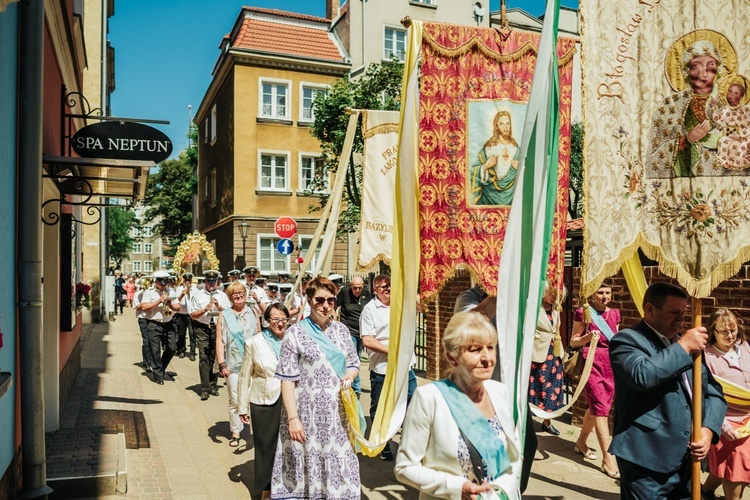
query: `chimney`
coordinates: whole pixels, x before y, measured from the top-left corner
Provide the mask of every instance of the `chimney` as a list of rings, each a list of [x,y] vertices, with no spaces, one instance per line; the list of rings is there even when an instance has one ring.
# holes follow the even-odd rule
[[[340,0],[326,0],[326,19],[332,20],[339,15],[340,7]]]

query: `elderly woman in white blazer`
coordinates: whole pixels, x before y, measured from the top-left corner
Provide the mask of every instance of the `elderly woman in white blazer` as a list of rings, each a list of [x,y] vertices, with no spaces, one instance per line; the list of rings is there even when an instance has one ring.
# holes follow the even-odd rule
[[[282,302],[274,302],[268,306],[263,316],[269,327],[247,340],[238,383],[239,400],[238,404],[241,420],[246,423],[251,422],[254,439],[255,458],[254,463],[254,489],[262,492],[262,499],[270,498],[271,478],[279,431],[282,404],[280,388],[281,381],[275,376],[280,354],[281,342],[289,320],[289,312]]]
[[[520,498],[519,481],[521,470],[520,446],[514,431],[514,425],[505,385],[491,379],[496,359],[497,332],[484,316],[476,312],[464,312],[454,315],[446,328],[443,338],[444,351],[453,371],[448,378],[418,388],[411,400],[403,427],[401,442],[394,469],[397,479],[420,490],[420,499],[475,499],[480,492],[484,498],[501,498],[503,494],[510,499]],[[456,422],[478,414],[480,422],[486,422],[484,439],[472,439],[471,429]],[[479,453],[471,453],[470,448],[475,448]],[[477,467],[478,460],[484,467]]]

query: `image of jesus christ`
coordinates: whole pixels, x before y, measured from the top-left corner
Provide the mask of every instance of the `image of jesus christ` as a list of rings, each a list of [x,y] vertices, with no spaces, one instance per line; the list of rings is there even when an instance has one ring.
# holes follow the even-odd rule
[[[519,147],[512,135],[511,113],[507,111],[498,111],[493,121],[493,135],[484,145],[477,155],[477,160],[470,168],[470,186],[471,190],[469,198],[473,205],[498,205],[505,206],[510,205],[512,201],[518,164]]]

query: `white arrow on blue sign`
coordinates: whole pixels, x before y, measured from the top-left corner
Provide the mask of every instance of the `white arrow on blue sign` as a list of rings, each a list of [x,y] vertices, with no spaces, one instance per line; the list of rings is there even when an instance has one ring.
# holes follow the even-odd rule
[[[291,255],[294,249],[294,243],[289,239],[281,239],[277,244],[277,249],[279,253],[286,256]]]

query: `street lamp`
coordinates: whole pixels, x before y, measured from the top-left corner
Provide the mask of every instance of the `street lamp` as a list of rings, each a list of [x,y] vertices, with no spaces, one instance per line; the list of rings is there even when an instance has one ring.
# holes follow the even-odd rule
[[[239,225],[239,229],[240,235],[242,239],[242,256],[243,268],[246,264],[246,240],[248,235],[249,225],[246,220],[243,219]]]

